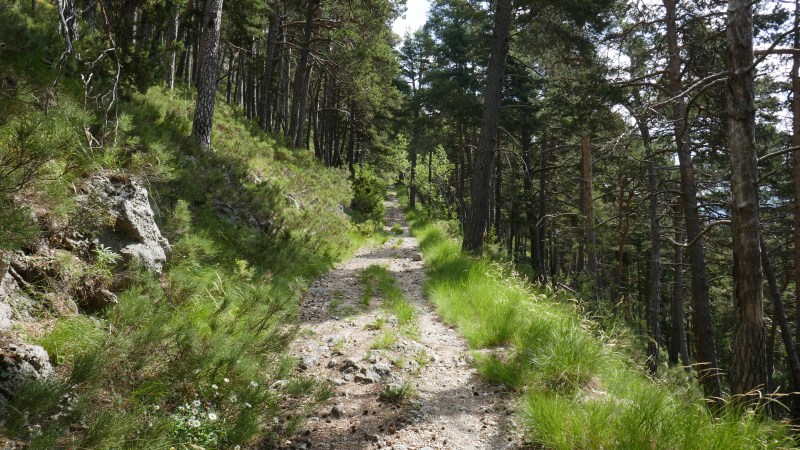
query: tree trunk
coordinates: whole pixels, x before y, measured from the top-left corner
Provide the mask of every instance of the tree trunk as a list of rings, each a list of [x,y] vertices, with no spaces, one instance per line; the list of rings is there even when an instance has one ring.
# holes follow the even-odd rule
[[[276,122],[276,126],[273,131],[278,132],[282,130],[286,134],[288,134],[288,124],[289,80],[291,67],[291,49],[288,45],[288,35],[284,31],[281,36],[282,47],[281,47],[283,54],[281,59],[280,76],[278,83],[278,95],[277,104],[278,116]]]
[[[581,138],[581,168],[583,208],[585,215],[585,245],[588,262],[588,270],[592,277],[593,284],[593,295],[597,300],[600,287],[597,263],[595,224],[595,210],[593,198],[593,165],[591,151],[589,131],[584,129]]]
[[[651,251],[650,286],[649,326],[651,335],[648,347],[648,366],[653,375],[657,372],[659,360],[659,349],[661,341],[660,315],[661,297],[661,253],[660,224],[658,206],[658,194],[659,186],[655,160],[650,160],[648,164],[649,200],[649,211]]]
[[[509,36],[512,13],[512,0],[497,0],[495,4],[495,21],[488,67],[480,138],[476,152],[471,191],[471,200],[470,211],[465,226],[462,246],[464,250],[476,253],[481,252],[485,237],[488,232],[490,211],[490,201],[493,190],[495,155],[496,150],[503,82],[509,45]]]
[[[538,242],[537,246],[538,252],[537,258],[540,260],[542,271],[541,277],[543,282],[547,280],[546,256],[545,239],[547,232],[547,226],[548,222],[547,211],[549,192],[548,188],[550,172],[548,168],[554,155],[550,150],[546,129],[542,138],[540,165],[539,192],[539,214],[540,218],[537,223],[538,231],[537,230]]]
[[[169,50],[169,62],[167,70],[166,84],[168,89],[172,90],[174,86],[176,71],[177,48],[176,44],[178,40],[178,36],[180,21],[180,10],[176,2],[172,2],[172,15],[170,19],[167,42]]]
[[[793,207],[794,217],[794,273],[795,295],[795,325],[800,331],[800,53],[794,53],[791,76],[792,88],[792,98],[791,102],[792,114],[792,145],[795,150],[792,154],[793,158],[792,170],[794,193],[794,203]],[[794,15],[794,48],[800,48],[800,0],[796,0]],[[798,341],[796,345],[800,350],[800,332],[798,332]]]
[[[685,324],[685,315],[683,289],[683,246],[675,245],[675,276],[670,315],[670,337],[669,360],[671,364],[675,365],[680,361],[687,371],[690,370],[690,361],[687,342]],[[682,208],[680,196],[678,197],[675,207],[675,241],[680,243],[683,239],[683,234],[680,230],[680,224],[682,220],[681,213]]]
[[[217,86],[217,79],[219,66],[220,46],[220,32],[223,0],[207,0],[203,34],[202,53],[198,83],[198,91],[193,123],[192,134],[202,150],[207,152],[211,151],[213,120]]]
[[[539,247],[541,241],[539,236],[540,228],[538,223],[539,219],[539,214],[537,214],[536,200],[536,196],[533,191],[533,159],[530,133],[526,127],[521,135],[524,177],[523,184],[525,195],[528,201],[527,212],[527,220],[529,231],[529,236],[531,243],[531,266],[535,273],[537,278],[541,280],[546,278],[542,256],[542,251]],[[547,139],[543,137],[543,141]]]
[[[759,240],[760,232],[757,183],[758,175],[755,142],[755,105],[754,88],[752,3],[748,0],[729,0],[727,33],[729,55],[732,73],[728,78],[727,102],[729,145],[731,160],[733,263],[734,309],[731,384],[733,394],[746,394],[766,388],[767,379],[766,364],[766,339],[764,325],[761,260]]]
[[[795,421],[800,417],[800,376],[800,359],[794,343],[781,294],[777,284],[776,277],[769,258],[769,253],[766,248],[764,241],[762,236],[760,241],[761,247],[761,259],[764,275],[767,280],[768,292],[773,304],[774,317],[780,326],[782,340],[787,353],[787,363],[789,367],[792,394],[789,396],[792,416]],[[771,369],[766,372],[771,375]],[[772,392],[771,386],[768,392]]]
[[[688,241],[691,242],[688,251],[691,274],[691,283],[692,301],[694,309],[692,319],[699,379],[707,398],[718,399],[721,395],[721,381],[714,334],[712,312],[708,290],[704,247],[697,208],[698,204],[691,150],[688,141],[688,124],[686,118],[686,99],[681,94],[683,90],[680,52],[676,19],[676,10],[677,0],[663,0],[666,11],[667,42],[669,55],[668,74],[670,82],[667,88],[675,100],[673,104],[672,117],[681,179],[682,201]]]
[[[267,35],[267,50],[261,94],[262,109],[261,124],[262,129],[273,131],[272,110],[273,95],[272,94],[272,82],[275,66],[278,32],[281,21],[281,4],[280,0],[276,0]]]
[[[315,14],[321,0],[308,0],[302,46],[300,52],[300,57],[295,72],[294,91],[292,107],[292,116],[290,126],[290,136],[294,147],[298,148],[302,146],[304,133],[311,67],[309,60],[312,36],[313,34],[313,23]]]
[[[350,173],[350,178],[353,179],[355,178],[355,140],[356,131],[355,124],[356,112],[355,107],[351,102],[350,109],[350,131],[348,140],[347,159],[348,169]]]

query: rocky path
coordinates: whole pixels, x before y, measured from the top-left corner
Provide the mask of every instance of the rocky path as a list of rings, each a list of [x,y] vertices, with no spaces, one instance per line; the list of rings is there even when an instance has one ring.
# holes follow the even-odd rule
[[[288,447],[305,449],[390,449],[398,450],[459,449],[517,449],[520,441],[514,427],[508,400],[500,389],[483,382],[469,363],[469,349],[455,330],[440,320],[433,306],[426,301],[423,290],[424,272],[416,237],[412,237],[396,199],[387,200],[387,228],[399,234],[381,246],[362,249],[312,285],[302,302],[301,335],[294,344],[292,352],[301,360],[300,367],[307,375],[332,380],[335,396],[307,419],[304,433]],[[363,288],[358,277],[362,270],[376,264],[386,267],[396,280],[407,300],[417,308],[416,333],[403,333],[398,327],[395,318],[382,307],[380,297],[372,298],[368,307],[363,304]],[[400,402],[387,400],[387,386],[394,387],[411,386],[413,393]],[[387,332],[397,338],[392,345],[375,345]]]

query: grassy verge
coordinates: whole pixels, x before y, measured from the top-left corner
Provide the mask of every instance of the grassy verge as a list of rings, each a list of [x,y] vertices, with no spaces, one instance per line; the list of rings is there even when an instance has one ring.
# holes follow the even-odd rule
[[[219,99],[215,113],[214,151],[208,155],[198,151],[189,136],[194,105],[192,88],[180,87],[170,91],[156,86],[143,93],[129,93],[120,105],[120,133],[115,144],[85,150],[86,130],[97,130],[98,112],[84,106],[80,83],[67,72],[59,83],[58,100],[45,118],[32,93],[45,92],[55,77],[51,66],[40,62],[56,60],[63,47],[54,27],[54,8],[41,3],[31,17],[22,6],[0,11],[0,76],[12,77],[19,87],[14,97],[3,97],[0,113],[0,154],[40,152],[42,172],[21,195],[30,209],[47,212],[47,222],[59,225],[33,230],[46,240],[66,227],[92,238],[91,221],[74,202],[73,184],[99,169],[142,179],[155,201],[158,224],[173,246],[173,255],[160,278],[134,269],[119,272],[92,260],[73,268],[75,284],[87,273],[98,273],[119,295],[119,304],[92,315],[64,316],[47,305],[48,283],[27,285],[25,293],[42,304],[41,318],[34,326],[12,330],[12,334],[44,346],[56,367],[57,377],[23,385],[0,413],[0,448],[231,448],[261,440],[264,447],[294,433],[309,407],[332,394],[328,385],[294,374],[295,361],[284,354],[296,331],[297,299],[309,282],[369,238],[354,230],[343,211],[353,195],[346,170],[325,168],[307,150],[293,150],[244,119],[240,111]],[[17,135],[36,139],[7,139]]]
[[[269,442],[294,433],[309,406],[330,396],[330,386],[293,374],[294,361],[283,354],[294,336],[297,299],[308,283],[366,238],[351,230],[348,219],[338,211],[349,202],[349,185],[345,171],[324,168],[306,152],[290,150],[244,123],[236,111],[222,103],[217,111],[214,154],[198,155],[188,137],[192,101],[190,90],[169,92],[155,88],[123,105],[126,114],[136,126],[127,131],[123,144],[136,149],[112,149],[113,169],[138,174],[147,180],[161,210],[161,226],[173,245],[174,254],[160,279],[135,271],[117,275],[128,279],[116,306],[93,316],[54,317],[53,325],[26,337],[43,345],[57,365],[58,378],[25,384],[10,401],[1,434],[32,448],[231,448],[259,438]]]
[[[608,448],[631,449],[709,449],[794,448],[788,428],[748,411],[726,410],[714,417],[695,389],[649,378],[625,352],[625,342],[603,334],[597,325],[583,317],[576,305],[545,288],[534,287],[501,264],[461,254],[459,241],[446,233],[442,224],[429,220],[413,211],[408,211],[413,233],[420,239],[426,263],[427,293],[446,321],[457,326],[473,349],[488,349],[476,354],[476,366],[489,380],[506,385],[519,397],[518,414],[530,440],[549,449],[587,449]]]

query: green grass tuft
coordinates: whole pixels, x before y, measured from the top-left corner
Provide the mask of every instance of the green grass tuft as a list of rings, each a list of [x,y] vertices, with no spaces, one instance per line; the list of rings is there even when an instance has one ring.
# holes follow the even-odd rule
[[[506,266],[491,261],[462,254],[459,243],[441,223],[432,222],[415,211],[407,211],[413,233],[419,238],[425,255],[428,295],[446,321],[457,326],[473,349],[484,350],[475,354],[475,364],[482,375],[517,392],[521,399],[519,410],[522,425],[529,439],[545,448],[566,449],[618,448],[623,449],[730,449],[795,447],[788,428],[756,414],[729,406],[717,418],[711,413],[697,389],[688,389],[646,376],[631,358],[620,351],[620,344],[597,332],[597,325],[583,318],[572,301],[564,302],[562,294],[532,286]]]

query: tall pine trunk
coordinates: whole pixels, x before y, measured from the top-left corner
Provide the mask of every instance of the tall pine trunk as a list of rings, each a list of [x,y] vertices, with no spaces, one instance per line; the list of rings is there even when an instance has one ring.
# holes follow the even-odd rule
[[[787,353],[786,363],[789,367],[789,372],[791,384],[791,389],[790,402],[792,418],[796,421],[800,416],[800,376],[800,359],[796,350],[787,317],[783,300],[777,284],[776,276],[772,267],[768,252],[762,236],[760,241],[761,249],[761,259],[764,275],[767,280],[768,292],[773,305],[774,318],[780,326],[782,340]],[[771,387],[768,392],[773,392]]]
[[[472,252],[481,252],[485,237],[488,233],[494,177],[494,170],[503,82],[509,45],[509,37],[512,14],[512,0],[497,0],[495,4],[495,20],[487,74],[480,138],[476,151],[471,189],[471,202],[468,216],[464,228],[463,249]]]
[[[200,63],[199,76],[197,81],[198,91],[193,123],[192,134],[202,150],[207,152],[211,151],[213,119],[216,95],[220,53],[220,34],[223,0],[207,0],[203,30]]]
[[[309,61],[315,14],[321,0],[308,0],[306,15],[306,21],[304,26],[303,37],[299,60],[295,71],[294,88],[291,117],[290,130],[290,137],[292,140],[293,146],[298,148],[303,145],[304,131],[307,112],[307,103],[311,70],[311,65]]]
[[[670,337],[669,360],[672,365],[680,363],[684,366],[687,371],[690,370],[690,360],[687,343],[685,323],[685,314],[683,288],[683,256],[684,250],[681,245],[675,245],[674,282],[671,307],[670,312]],[[681,242],[683,239],[683,234],[680,229],[680,225],[682,221],[682,210],[681,199],[679,196],[675,207],[675,242]]]
[[[680,50],[678,43],[678,31],[676,19],[677,0],[663,0],[666,11],[667,40],[669,59],[668,65],[669,93],[675,98],[672,112],[675,140],[678,155],[687,239],[691,244],[688,249],[688,253],[691,272],[691,291],[694,310],[692,316],[698,373],[706,397],[718,399],[721,395],[721,384],[715,337],[713,331],[712,311],[709,297],[704,248],[699,217],[697,195],[691,149],[688,140],[688,124],[686,118],[687,105],[683,92]]]
[[[275,71],[275,65],[277,47],[278,31],[281,21],[281,4],[280,0],[276,0],[267,35],[267,51],[265,63],[264,74],[262,80],[261,100],[262,106],[261,127],[273,132],[273,122],[272,118],[273,112],[272,104],[273,102],[272,85],[273,75]]]
[[[793,207],[794,219],[794,273],[795,295],[795,325],[800,331],[800,53],[794,53],[792,57],[792,71],[791,75],[792,89],[792,99],[791,103],[792,115],[792,130],[793,162],[792,169],[794,193],[794,203]],[[800,0],[796,0],[794,15],[794,48],[800,48]],[[800,332],[798,332],[796,347],[800,350]]]
[[[174,87],[176,73],[177,45],[180,21],[180,8],[174,0],[171,4],[171,14],[168,30],[167,44],[169,49],[169,60],[166,77],[166,82],[168,89],[172,90]]]
[[[757,179],[758,175],[755,142],[755,107],[753,53],[753,29],[752,4],[749,0],[729,0],[727,34],[731,73],[728,78],[727,88],[728,136],[731,161],[733,264],[734,309],[731,385],[734,394],[743,394],[765,389],[767,382],[766,359],[766,340],[764,324],[761,259],[759,242],[760,232]]]

